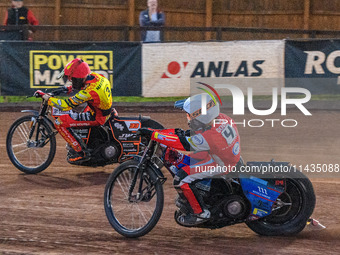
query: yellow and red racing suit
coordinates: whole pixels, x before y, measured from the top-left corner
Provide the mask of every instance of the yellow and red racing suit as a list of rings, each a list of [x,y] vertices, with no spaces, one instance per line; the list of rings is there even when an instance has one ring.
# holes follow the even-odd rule
[[[77,139],[70,128],[75,128],[104,125],[113,110],[112,107],[112,101],[111,86],[109,80],[98,74],[93,72],[86,78],[85,87],[73,96],[67,99],[62,99],[50,97],[48,101],[48,104],[61,110],[66,111],[87,102],[88,106],[83,113],[79,113],[67,114],[59,116],[55,121],[55,126],[57,130],[61,135],[77,153],[83,150],[80,139]]]

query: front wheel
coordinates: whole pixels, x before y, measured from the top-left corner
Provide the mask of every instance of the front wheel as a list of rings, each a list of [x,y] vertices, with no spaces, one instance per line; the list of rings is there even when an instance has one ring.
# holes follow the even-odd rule
[[[247,222],[248,227],[258,234],[267,236],[290,235],[296,234],[302,231],[306,225],[307,221],[313,212],[316,200],[312,184],[309,179],[300,172],[298,171],[289,174],[286,179],[286,190],[278,198],[270,215],[262,219]]]
[[[56,149],[56,138],[49,124],[44,121],[38,121],[37,116],[29,115],[18,119],[13,123],[8,132],[6,142],[7,153],[13,165],[21,171],[28,174],[36,174],[46,169],[51,163],[55,155]]]
[[[136,160],[130,160],[119,165],[110,176],[105,187],[104,200],[104,204],[106,215],[112,227],[120,234],[126,237],[133,238],[139,237],[144,235],[151,231],[157,223],[162,213],[164,200],[164,196],[162,184],[152,170],[148,168],[143,170],[137,169],[138,163]],[[135,184],[131,193],[129,194],[130,187],[135,182],[133,181],[136,171],[138,172]]]

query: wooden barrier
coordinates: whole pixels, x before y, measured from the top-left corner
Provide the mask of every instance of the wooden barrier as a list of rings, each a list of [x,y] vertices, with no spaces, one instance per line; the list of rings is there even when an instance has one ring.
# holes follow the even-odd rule
[[[158,0],[160,9],[166,13],[166,26],[175,27],[252,27],[290,29],[338,30],[340,21],[340,1],[336,0],[259,0],[255,1],[241,0],[192,0],[188,1],[176,0]],[[25,0],[25,5],[31,9],[42,25],[83,25],[106,26],[139,26],[139,12],[146,8],[146,0],[29,0]],[[226,35],[221,40],[260,39],[281,39],[287,37],[283,34],[278,36],[270,34],[257,35],[237,32]],[[58,30],[50,34],[36,34],[35,41],[46,37],[56,41],[64,38]],[[188,36],[192,40],[209,40],[217,37],[210,32],[206,32],[202,35],[193,34]],[[0,17],[4,18],[6,10],[9,6],[10,1],[1,1],[0,6]],[[138,32],[131,31],[128,38],[130,41],[139,40]],[[175,36],[177,41],[182,37],[184,42],[188,40],[178,32]],[[121,40],[120,36],[111,36],[108,40]],[[95,40],[100,40],[100,33],[93,33]],[[168,38],[174,35],[168,33]]]

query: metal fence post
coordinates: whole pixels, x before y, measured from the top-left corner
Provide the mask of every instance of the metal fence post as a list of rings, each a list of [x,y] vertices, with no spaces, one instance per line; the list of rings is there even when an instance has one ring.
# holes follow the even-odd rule
[[[317,32],[318,31],[312,30],[312,32],[310,36],[312,38],[316,38]]]
[[[217,41],[221,41],[222,39],[222,28],[220,27],[218,27],[216,33],[216,39]]]
[[[124,27],[124,39],[125,41],[129,41],[129,34],[130,28],[131,27],[128,26]]]

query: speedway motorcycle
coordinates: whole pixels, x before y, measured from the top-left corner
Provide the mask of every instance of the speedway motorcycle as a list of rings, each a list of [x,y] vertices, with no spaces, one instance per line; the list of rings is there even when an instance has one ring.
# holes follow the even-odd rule
[[[293,235],[299,233],[310,222],[310,218],[315,206],[315,194],[310,180],[302,173],[294,168],[287,162],[249,162],[245,165],[242,158],[233,170],[233,171],[215,178],[198,180],[193,183],[196,192],[201,194],[202,202],[212,212],[209,220],[196,224],[190,227],[215,229],[240,223],[244,223],[256,233],[267,236],[286,235]],[[106,184],[104,196],[104,206],[107,217],[112,227],[120,234],[126,237],[133,238],[145,235],[154,228],[160,218],[163,209],[164,197],[163,185],[166,180],[161,168],[167,169],[173,178],[178,170],[176,166],[165,160],[167,151],[172,149],[150,139],[148,144],[145,148],[142,155],[138,155],[118,166],[111,174]],[[177,224],[184,226],[178,219],[180,215],[192,213],[192,209],[186,200],[178,196],[175,203],[178,208],[175,212],[174,217]],[[282,173],[258,174],[263,167],[267,169],[286,169]],[[189,156],[181,155],[183,164],[190,164]],[[259,169],[253,173],[243,169]]]
[[[56,136],[57,132],[51,119],[55,119],[62,114],[72,114],[72,110],[65,112],[53,107],[48,106],[47,101],[43,100],[39,111],[27,110],[21,111],[29,114],[18,119],[12,124],[7,134],[6,145],[7,153],[13,165],[21,171],[28,174],[35,174],[44,170],[50,165],[54,158],[56,151]],[[74,134],[84,141],[90,151],[90,160],[74,164],[92,167],[103,166],[110,164],[124,162],[133,155],[138,155],[148,141],[140,137],[136,132],[140,127],[145,127],[162,129],[163,125],[147,117],[118,117],[118,114],[111,114],[110,118],[104,125],[93,127],[71,128]],[[52,96],[57,96],[68,91],[63,87],[55,90],[48,94]],[[68,153],[72,153],[70,146],[66,146]]]

